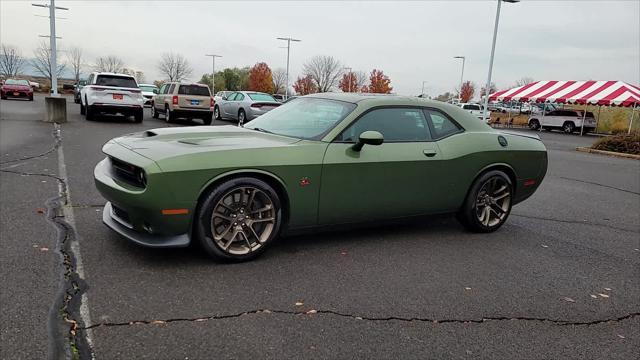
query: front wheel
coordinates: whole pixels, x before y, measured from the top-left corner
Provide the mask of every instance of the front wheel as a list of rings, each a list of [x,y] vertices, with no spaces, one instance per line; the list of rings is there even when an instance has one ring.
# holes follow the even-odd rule
[[[220,111],[218,106],[215,106],[214,109],[214,118],[217,120],[221,120],[221,118]]]
[[[155,110],[155,105],[153,102],[151,105],[151,112],[152,118],[157,119],[159,118],[159,115],[156,109]]]
[[[196,222],[197,237],[200,244],[210,256],[217,260],[232,261],[244,261],[252,259],[260,255],[278,236],[282,220],[280,199],[276,191],[266,182],[254,178],[242,177],[229,180],[215,187],[200,205]]]
[[[240,126],[241,126],[245,123],[246,119],[246,115],[244,110],[242,109],[240,109],[238,115],[238,121]]]
[[[485,172],[473,184],[468,194],[463,206],[457,217],[466,228],[474,232],[488,233],[496,230],[503,225],[510,213],[512,204],[513,190],[513,185],[510,179],[504,172],[497,170]]]
[[[539,121],[534,119],[529,122],[529,128],[532,130],[539,130],[540,126],[540,125]]]
[[[573,122],[565,122],[567,123],[563,124],[563,131],[568,134],[570,134],[574,132],[575,128],[575,126]]]

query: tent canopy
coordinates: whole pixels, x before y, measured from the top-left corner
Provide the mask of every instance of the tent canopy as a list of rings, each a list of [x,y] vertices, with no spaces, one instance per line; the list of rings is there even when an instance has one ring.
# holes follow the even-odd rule
[[[609,105],[630,107],[640,103],[640,87],[620,81],[593,81],[539,81],[491,94],[488,98],[493,101],[521,101],[581,104],[604,105]]]

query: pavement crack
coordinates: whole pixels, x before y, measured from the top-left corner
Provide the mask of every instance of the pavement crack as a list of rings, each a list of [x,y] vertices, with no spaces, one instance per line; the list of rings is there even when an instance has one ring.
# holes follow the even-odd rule
[[[46,156],[56,151],[59,146],[61,139],[59,135],[59,129],[58,127],[54,127],[54,136],[55,142],[53,146],[53,147],[42,153],[36,155],[32,155],[23,157],[16,159],[8,160],[4,161],[0,161],[0,165],[1,165],[29,160],[30,160]]]
[[[541,220],[557,222],[563,223],[576,224],[588,225],[602,227],[613,229],[621,231],[636,233],[640,233],[640,231],[628,229],[629,228],[624,228],[602,223],[591,222],[587,221],[573,220],[562,219],[542,217],[530,215],[512,213],[511,216],[521,217],[525,218]]]
[[[563,177],[561,176],[557,178],[559,178],[567,180],[579,182],[608,188],[616,190],[633,194],[638,195],[640,195],[640,193],[638,192],[633,191],[616,187],[602,184],[595,182],[587,181],[585,180],[572,178],[568,177]]]
[[[232,318],[236,318],[247,315],[258,314],[270,314],[296,316],[311,316],[317,314],[321,314],[349,318],[357,320],[377,322],[395,321],[404,322],[424,322],[438,324],[444,323],[467,324],[480,324],[495,321],[517,321],[540,322],[561,326],[588,326],[613,322],[618,322],[638,317],[640,316],[640,312],[632,313],[623,316],[582,322],[547,318],[531,317],[510,317],[506,316],[488,317],[464,319],[442,319],[415,317],[402,317],[398,316],[374,317],[362,316],[330,310],[316,310],[296,311],[257,309],[232,314],[205,316],[193,318],[176,318],[149,320],[135,320],[124,322],[105,322],[94,324],[78,329],[82,331],[102,327],[113,327],[143,325],[158,325],[176,322],[197,322],[212,321]]]

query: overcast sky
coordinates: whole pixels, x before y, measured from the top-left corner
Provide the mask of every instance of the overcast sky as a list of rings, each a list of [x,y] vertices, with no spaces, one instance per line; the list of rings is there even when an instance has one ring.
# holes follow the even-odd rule
[[[424,79],[428,94],[435,95],[453,89],[459,82],[461,62],[452,58],[455,54],[467,56],[464,78],[481,86],[486,80],[497,1],[418,1],[402,2],[360,1],[356,2],[322,1],[158,1],[154,2],[122,1],[58,1],[55,5],[69,7],[71,11],[59,11],[57,25],[60,49],[76,46],[83,48],[87,64],[92,64],[97,56],[115,55],[123,59],[127,67],[143,71],[148,82],[161,78],[155,66],[161,53],[171,51],[184,54],[194,69],[192,80],[199,80],[202,74],[211,71],[211,62],[205,53],[216,53],[224,56],[216,61],[216,68],[251,65],[264,61],[273,69],[286,66],[286,51],[275,37],[290,36],[303,40],[291,46],[291,78],[298,76],[305,61],[315,55],[331,55],[355,70],[382,69],[390,78],[395,92],[408,95],[420,94]],[[500,19],[493,78],[499,88],[505,88],[524,76],[540,80],[622,80],[636,84],[640,83],[640,1],[546,1],[524,0],[517,4],[503,3]],[[46,1],[16,1],[0,0],[0,42],[18,46],[28,58],[40,40],[37,35],[49,33],[48,19],[34,15],[47,15],[47,9],[31,7],[30,3]]]

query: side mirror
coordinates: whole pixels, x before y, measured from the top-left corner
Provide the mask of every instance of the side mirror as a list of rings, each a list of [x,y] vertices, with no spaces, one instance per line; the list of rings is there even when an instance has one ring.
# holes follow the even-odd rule
[[[227,100],[227,96],[224,95],[220,98],[223,100]]]
[[[357,152],[361,150],[365,144],[370,145],[375,145],[373,146],[381,145],[384,141],[384,137],[380,132],[376,131],[366,131],[360,134],[358,142],[352,146],[352,149]]]
[[[156,89],[154,89],[153,92],[154,94],[158,94],[158,90]]]

